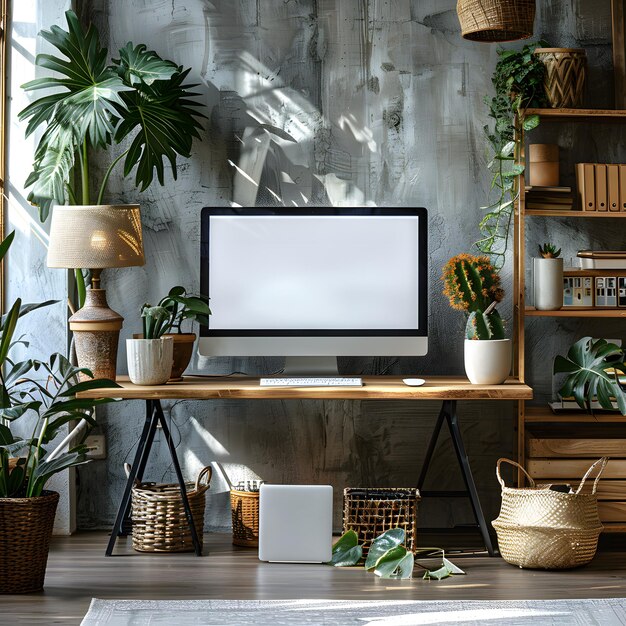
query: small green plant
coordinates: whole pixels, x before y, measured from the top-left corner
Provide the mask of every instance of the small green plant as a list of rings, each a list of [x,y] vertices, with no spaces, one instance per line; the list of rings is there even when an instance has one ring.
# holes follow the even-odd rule
[[[459,254],[448,261],[444,267],[441,279],[444,283],[444,293],[448,298],[453,309],[464,311],[467,315],[466,334],[467,339],[485,340],[494,339],[504,339],[504,324],[495,306],[503,299],[504,293],[500,285],[500,277],[488,257]]]
[[[159,306],[153,306],[146,304],[142,307],[141,314],[144,339],[157,339],[167,332],[170,324],[170,313],[165,307]]]
[[[480,207],[486,212],[478,225],[482,236],[476,244],[481,253],[491,255],[496,267],[501,268],[505,261],[514,205],[520,191],[517,187],[517,176],[524,172],[524,168],[519,162],[523,131],[528,131],[537,127],[540,121],[538,115],[525,115],[524,110],[529,107],[544,107],[547,103],[544,86],[545,66],[533,53],[536,48],[549,46],[545,41],[525,45],[521,50],[498,49],[499,60],[492,77],[495,94],[492,98],[485,98],[493,124],[483,127],[494,155],[487,165],[492,177],[488,206]]]
[[[379,577],[389,579],[405,579],[412,578],[415,564],[425,570],[423,578],[440,580],[454,574],[466,573],[446,559],[444,550],[440,548],[424,548],[416,550],[416,555],[420,555],[424,558],[441,557],[443,561],[441,567],[433,571],[415,562],[415,555],[404,547],[405,531],[400,528],[394,528],[383,533],[374,540],[369,549],[367,557],[364,562],[365,571],[373,571]],[[358,542],[358,534],[353,530],[349,530],[333,545],[332,558],[329,564],[338,567],[345,567],[356,566],[363,560],[362,547]]]
[[[184,287],[180,286],[176,286],[171,289],[166,297],[159,302],[158,306],[167,309],[169,316],[169,323],[165,332],[175,332],[182,333],[182,325],[187,319],[191,322],[195,321],[204,326],[208,326],[209,320],[211,313],[208,302],[208,297],[201,295],[192,295],[187,293]]]
[[[559,393],[562,398],[573,397],[581,408],[591,412],[592,402],[597,401],[604,410],[614,410],[613,400],[622,415],[626,416],[626,393],[623,381],[626,376],[626,354],[622,348],[603,339],[595,340],[591,337],[584,337],[571,346],[566,357],[559,355],[554,359],[553,374],[563,373],[567,374]]]
[[[561,248],[557,249],[556,246],[550,243],[545,243],[543,246],[539,245],[539,252],[541,256],[546,259],[555,259],[559,257],[561,253]]]

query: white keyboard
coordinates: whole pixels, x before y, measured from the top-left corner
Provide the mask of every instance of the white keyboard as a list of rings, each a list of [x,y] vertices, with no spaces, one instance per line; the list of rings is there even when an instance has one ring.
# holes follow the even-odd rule
[[[363,385],[362,379],[359,377],[273,377],[269,378],[260,378],[260,386],[271,387],[359,387]]]

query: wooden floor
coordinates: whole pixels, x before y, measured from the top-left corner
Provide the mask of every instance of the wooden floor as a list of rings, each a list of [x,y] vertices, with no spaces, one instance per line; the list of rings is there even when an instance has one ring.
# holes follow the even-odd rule
[[[285,599],[289,598],[350,599],[531,599],[626,597],[626,547],[622,544],[604,547],[589,567],[565,572],[550,572],[521,570],[507,564],[498,557],[476,556],[454,556],[453,560],[468,573],[463,577],[454,577],[440,582],[424,581],[419,578],[408,581],[383,581],[359,568],[337,569],[322,565],[270,564],[258,562],[256,550],[232,547],[229,534],[212,534],[205,536],[205,557],[196,557],[191,553],[174,555],[139,554],[131,549],[129,539],[119,540],[115,557],[103,557],[107,536],[104,532],[91,532],[53,540],[44,592],[25,596],[0,596],[0,625],[29,624],[79,624],[93,598],[172,599],[214,598],[237,599]]]

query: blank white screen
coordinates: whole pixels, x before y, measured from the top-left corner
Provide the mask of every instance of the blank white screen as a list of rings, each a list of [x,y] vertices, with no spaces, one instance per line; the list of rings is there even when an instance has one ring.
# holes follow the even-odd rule
[[[211,309],[210,328],[225,330],[375,330],[418,329],[418,216],[211,216],[209,234],[209,291]]]

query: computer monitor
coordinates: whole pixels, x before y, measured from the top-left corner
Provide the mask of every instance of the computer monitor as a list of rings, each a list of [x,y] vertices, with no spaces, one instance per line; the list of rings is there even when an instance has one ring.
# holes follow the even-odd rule
[[[203,356],[287,356],[286,372],[302,374],[336,373],[336,356],[415,356],[427,353],[427,211],[423,208],[323,208],[314,209],[253,208],[203,208],[202,213],[201,292],[209,296],[212,313],[208,327],[202,327],[198,352]]]

